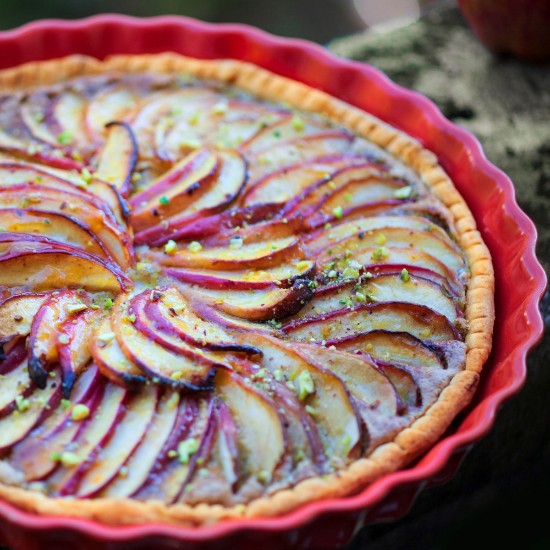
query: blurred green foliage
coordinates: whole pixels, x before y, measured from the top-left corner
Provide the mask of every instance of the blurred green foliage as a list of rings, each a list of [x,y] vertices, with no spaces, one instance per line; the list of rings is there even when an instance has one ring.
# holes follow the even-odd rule
[[[323,43],[337,36],[347,34],[364,28],[352,6],[352,0],[0,0],[0,29],[9,29],[36,19],[49,18],[78,18],[100,13],[121,13],[138,16],[150,16],[166,14],[186,15],[213,22],[238,22],[251,24],[280,35],[306,38]]]

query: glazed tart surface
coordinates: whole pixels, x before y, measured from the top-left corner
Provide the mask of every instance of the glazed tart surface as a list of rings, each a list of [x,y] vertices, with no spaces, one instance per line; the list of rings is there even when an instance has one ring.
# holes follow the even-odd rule
[[[76,57],[0,72],[4,91],[0,98],[0,339],[0,496],[28,509],[98,518],[109,523],[161,520],[197,524],[243,515],[276,515],[315,499],[352,493],[384,473],[404,465],[434,442],[470,399],[490,348],[493,317],[493,278],[490,258],[467,207],[434,157],[411,138],[330,96],[249,65],[231,61],[208,62],[168,55],[120,57],[103,62]]]

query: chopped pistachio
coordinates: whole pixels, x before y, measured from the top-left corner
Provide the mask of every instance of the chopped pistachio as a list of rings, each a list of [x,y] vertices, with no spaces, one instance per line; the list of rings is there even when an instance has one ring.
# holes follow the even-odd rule
[[[101,343],[106,344],[113,340],[115,336],[115,333],[111,331],[100,334],[100,335],[97,336],[97,341],[98,339]]]
[[[170,239],[165,245],[164,248],[164,252],[168,255],[175,255],[178,249],[177,245],[175,241]]]
[[[192,241],[188,246],[188,250],[193,253],[196,253],[202,250],[202,245],[197,241]]]
[[[64,131],[59,134],[58,133],[57,139],[58,143],[62,145],[68,145],[72,143],[73,137],[70,131]]]
[[[162,196],[159,198],[159,202],[161,205],[165,205],[165,206],[170,204],[170,202],[168,198],[164,196]]]
[[[318,412],[317,410],[309,405],[307,405],[306,404],[305,409],[307,413],[313,416],[317,414]]]
[[[175,381],[179,380],[182,378],[183,374],[182,372],[176,371],[171,374],[170,378]]]
[[[136,315],[133,313],[129,315],[128,314],[127,318],[131,323],[135,323],[136,321]]]
[[[30,405],[30,403],[28,399],[24,399],[22,395],[18,395],[15,400],[17,409],[20,412],[24,412],[29,409]]]
[[[83,459],[79,457],[76,453],[67,451],[60,454],[59,461],[65,466],[74,466],[78,465],[82,463]]]
[[[225,101],[218,101],[212,108],[212,112],[216,114],[224,114],[227,112],[228,108],[228,103]]]
[[[197,452],[199,448],[199,441],[195,438],[190,438],[179,443],[178,447],[178,451],[179,461],[183,464],[189,463],[190,458],[193,454]]]
[[[346,192],[345,197],[346,202],[350,202],[351,201],[353,197],[351,193],[347,193]]]
[[[124,466],[122,467],[121,467],[118,473],[119,477],[126,478],[128,475],[128,467]]]
[[[65,310],[66,308],[67,313],[71,314],[80,312],[85,310],[89,307],[86,304],[82,303],[78,303],[76,304],[67,304]]]
[[[389,256],[389,252],[388,248],[382,246],[378,248],[372,253],[372,259],[376,261],[380,261],[384,260]]]
[[[410,197],[412,193],[412,186],[408,185],[410,186],[405,186],[398,189],[394,191],[394,194],[395,198],[400,199],[406,199]]]
[[[81,421],[87,418],[90,414],[90,410],[86,405],[82,404],[76,404],[72,410],[71,415],[71,419],[74,421]]]
[[[299,399],[302,401],[309,395],[315,392],[314,382],[309,371],[303,370],[297,377],[295,381]]]
[[[83,168],[81,172],[81,177],[83,181],[87,184],[88,184],[92,181],[93,177],[91,172],[86,168]]]
[[[386,242],[386,237],[384,234],[380,234],[376,236],[375,241],[376,244],[381,246],[385,244]]]
[[[356,292],[355,296],[357,301],[361,303],[367,302],[366,301],[366,295],[360,292]]]
[[[63,410],[67,410],[71,405],[71,401],[67,399],[61,399],[61,401],[60,403]]]
[[[113,307],[114,303],[112,299],[113,298],[107,298],[104,303],[104,308],[105,310],[109,310]]]
[[[295,114],[292,118],[291,122],[294,129],[298,131],[303,131],[305,128],[305,123],[302,117],[297,114]]]
[[[302,261],[298,261],[296,265],[296,268],[301,272],[305,270],[310,267],[310,262],[306,260],[300,260]]]
[[[423,338],[428,338],[431,334],[431,330],[428,328],[421,330],[420,332],[420,336]]]
[[[178,454],[177,451],[173,450],[169,450],[167,454],[168,457],[170,458],[174,458],[179,455]]]
[[[64,345],[68,344],[70,340],[68,336],[65,334],[61,334],[58,338],[58,342],[63,345]]]
[[[342,206],[338,206],[334,208],[332,212],[336,219],[341,219],[343,215],[343,208]]]
[[[403,282],[407,282],[410,281],[410,276],[407,269],[405,268],[403,268],[401,272],[400,277]]]
[[[358,278],[360,274],[358,270],[352,267],[346,267],[343,272],[342,274],[344,278]]]
[[[332,226],[331,224],[327,222],[324,226],[325,231],[326,230],[329,230]]]
[[[265,484],[266,484],[270,481],[270,477],[269,472],[265,470],[262,470],[257,473],[257,479],[260,483]]]

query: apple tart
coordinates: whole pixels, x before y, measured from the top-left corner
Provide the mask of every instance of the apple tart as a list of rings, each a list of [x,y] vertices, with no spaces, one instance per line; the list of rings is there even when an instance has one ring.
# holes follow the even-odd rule
[[[490,348],[493,318],[493,277],[491,261],[470,211],[433,154],[410,137],[338,99],[237,60],[202,61],[169,54],[153,56],[117,56],[102,62],[84,56],[31,64],[0,73],[0,344],[0,497],[34,512],[88,517],[112,524],[160,521],[197,525],[234,517],[279,515],[314,500],[353,494],[382,475],[407,464],[436,441],[471,398]]]

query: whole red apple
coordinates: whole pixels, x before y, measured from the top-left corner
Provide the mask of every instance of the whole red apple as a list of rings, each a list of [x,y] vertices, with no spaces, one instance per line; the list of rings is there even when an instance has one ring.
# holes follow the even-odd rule
[[[523,59],[535,61],[550,60],[550,0],[457,0],[461,10],[481,42],[496,53],[511,54]]]

